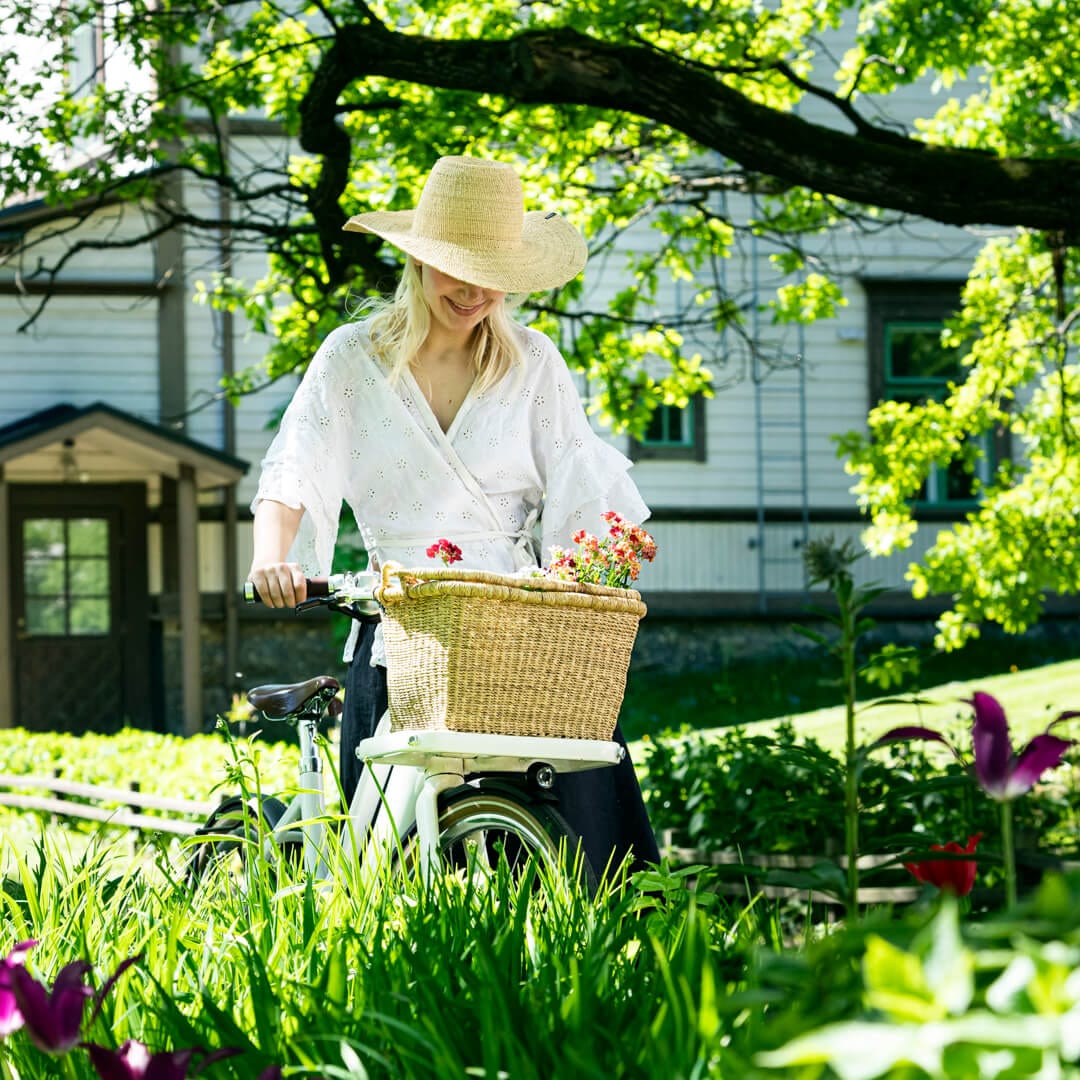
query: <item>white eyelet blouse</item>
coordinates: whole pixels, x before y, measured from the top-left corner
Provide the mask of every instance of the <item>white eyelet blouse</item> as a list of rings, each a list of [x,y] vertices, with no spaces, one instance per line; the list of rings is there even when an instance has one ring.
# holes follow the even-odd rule
[[[482,394],[471,390],[445,433],[411,373],[392,383],[370,352],[367,327],[362,321],[335,328],[318,350],[292,400],[263,461],[259,487],[252,508],[265,498],[306,510],[291,555],[310,577],[330,573],[342,500],[352,508],[367,550],[381,564],[391,560],[411,567],[433,565],[424,550],[443,537],[462,548],[461,566],[507,573],[547,561],[551,546],[570,547],[572,533],[582,528],[600,535],[607,531],[600,514],[613,509],[634,523],[650,515],[627,471],[632,463],[592,431],[564,358],[546,335],[521,327],[524,363]]]

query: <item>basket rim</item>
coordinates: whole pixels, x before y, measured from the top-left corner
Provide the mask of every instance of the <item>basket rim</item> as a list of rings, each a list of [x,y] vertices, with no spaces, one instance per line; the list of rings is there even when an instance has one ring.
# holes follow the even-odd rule
[[[407,591],[421,584],[441,582],[459,582],[471,584],[496,586],[525,592],[578,594],[641,602],[641,594],[637,590],[550,578],[539,575],[532,577],[481,570],[440,567],[422,568],[406,567],[394,562],[387,562],[382,568],[381,591],[401,589]],[[391,583],[391,578],[397,578],[397,585]]]

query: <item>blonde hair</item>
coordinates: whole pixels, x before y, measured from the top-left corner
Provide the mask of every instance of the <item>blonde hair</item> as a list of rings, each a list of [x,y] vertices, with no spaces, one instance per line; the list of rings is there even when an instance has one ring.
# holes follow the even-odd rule
[[[359,305],[358,313],[367,319],[373,350],[386,366],[391,382],[395,382],[413,362],[429,332],[432,317],[421,284],[421,264],[411,256],[407,256],[406,263],[392,299],[370,298]],[[481,393],[493,386],[511,370],[523,362],[523,345],[520,325],[511,318],[509,313],[521,300],[508,296],[504,302],[496,305],[477,327],[473,358],[476,375],[476,390]]]

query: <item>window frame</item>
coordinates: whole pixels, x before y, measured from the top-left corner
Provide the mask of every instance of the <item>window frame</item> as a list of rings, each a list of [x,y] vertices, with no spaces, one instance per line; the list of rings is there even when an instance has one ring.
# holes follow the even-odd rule
[[[888,400],[896,400],[893,392],[902,388],[902,380],[891,380],[889,371],[890,351],[889,328],[901,324],[926,328],[940,327],[960,309],[963,280],[928,280],[862,279],[867,301],[868,386],[870,409]],[[945,483],[945,470],[937,466],[927,480],[927,489],[932,497],[916,500],[915,507],[918,512],[955,516],[977,505],[977,500],[971,497],[951,499],[938,495],[936,489]],[[975,474],[984,482],[992,478],[996,465],[1009,456],[1010,445],[1007,429],[983,435],[985,468]],[[911,394],[929,396],[935,386],[942,387],[947,379],[913,378],[909,380]]]
[[[634,461],[647,461],[652,460],[704,462],[706,457],[705,420],[706,413],[704,395],[695,393],[684,408],[680,410],[690,426],[690,436],[681,442],[651,442],[632,437],[630,441],[630,458]],[[659,405],[657,409],[677,409],[677,406]]]

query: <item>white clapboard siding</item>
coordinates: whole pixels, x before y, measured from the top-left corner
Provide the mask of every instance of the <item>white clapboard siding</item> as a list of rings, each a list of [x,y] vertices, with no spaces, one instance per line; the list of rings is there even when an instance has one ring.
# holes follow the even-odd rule
[[[643,568],[638,586],[647,597],[648,591],[754,592],[759,586],[757,527],[754,522],[718,523],[657,521],[646,525],[658,544],[657,560]],[[932,545],[942,526],[930,525],[921,527],[911,548],[889,557],[859,559],[852,569],[857,583],[909,589],[904,577],[910,564],[922,556]],[[805,580],[800,546],[801,527],[796,524],[771,524],[766,526],[766,542],[769,555],[785,558],[787,562],[769,567],[767,580],[770,591],[798,591],[804,588]],[[839,544],[849,539],[858,544],[861,526],[853,523],[811,525],[810,539],[832,536]]]
[[[232,452],[251,466],[236,495],[242,508],[249,504],[257,488],[258,466],[274,433],[268,427],[294,392],[298,379],[290,377],[243,400],[236,409],[222,402],[206,403],[219,394],[224,365],[223,342],[226,315],[206,305],[191,305],[187,315],[188,354],[187,373],[187,395],[192,411],[188,419],[188,434],[212,445],[223,445],[226,409],[231,409],[235,440]],[[254,184],[253,173],[284,170],[297,145],[292,141],[262,136],[234,136],[229,147],[234,168]],[[210,232],[185,238],[184,262],[188,286],[193,290],[199,281],[209,288],[220,258],[219,239]],[[240,371],[261,364],[273,342],[272,336],[254,331],[242,313],[231,316],[234,371]],[[251,240],[238,237],[230,266],[231,275],[251,285],[266,274],[266,261],[251,249]],[[217,187],[188,183],[184,195],[193,212],[215,218],[220,212]]]
[[[110,296],[58,296],[50,300],[47,315],[25,333],[16,332],[25,310],[15,297],[0,294],[0,376],[4,391],[0,396],[0,426],[61,403],[83,406],[100,401],[149,420],[156,420],[158,411],[157,351],[157,309],[152,301]]]
[[[63,218],[39,227],[32,232],[32,245],[20,261],[4,260],[0,265],[0,281],[11,281],[17,278],[32,282],[43,282],[42,277],[33,273],[39,264],[49,266],[68,251],[74,240],[90,241],[100,239],[120,243],[144,233],[151,226],[143,207],[126,204],[119,204],[97,211],[74,233],[75,219]],[[153,253],[149,245],[138,245],[130,247],[119,246],[105,251],[90,246],[75,252],[65,264],[63,280],[92,280],[102,282],[143,282],[149,287],[154,282]]]

